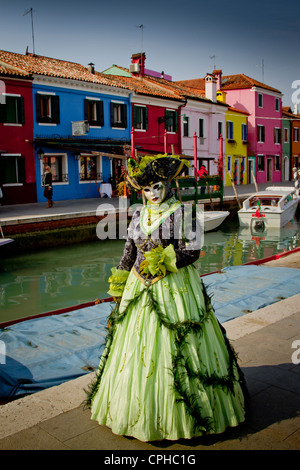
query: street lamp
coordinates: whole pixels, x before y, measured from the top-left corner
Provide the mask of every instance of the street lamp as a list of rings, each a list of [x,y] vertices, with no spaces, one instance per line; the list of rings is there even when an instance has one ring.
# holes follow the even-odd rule
[[[42,149],[40,147],[38,151],[37,150],[37,155],[39,160],[43,160],[44,156],[44,153]]]

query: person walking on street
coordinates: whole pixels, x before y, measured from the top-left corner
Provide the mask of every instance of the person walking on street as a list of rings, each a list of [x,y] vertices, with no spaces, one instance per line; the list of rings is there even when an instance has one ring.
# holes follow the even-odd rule
[[[44,191],[44,195],[48,201],[48,208],[51,208],[53,205],[54,204],[52,200],[53,193],[52,180],[52,175],[50,167],[47,164],[45,167],[45,172]]]

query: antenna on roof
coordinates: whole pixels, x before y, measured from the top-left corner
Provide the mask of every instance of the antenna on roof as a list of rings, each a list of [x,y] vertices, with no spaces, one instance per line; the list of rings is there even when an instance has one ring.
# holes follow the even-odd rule
[[[211,58],[209,59],[213,59],[214,60],[213,69],[214,71],[216,68],[215,61],[216,57],[217,56],[213,55],[209,57]]]
[[[31,19],[32,33],[33,49],[33,54],[35,54],[34,38],[34,34],[33,19],[33,10],[31,7],[28,11],[23,14],[23,16],[25,16],[29,13],[31,13]]]
[[[262,61],[261,65],[256,65],[257,67],[261,67],[262,71],[262,83],[264,83],[264,59],[262,59]]]
[[[142,24],[136,27],[141,29],[141,55],[143,51],[143,33],[144,25]]]

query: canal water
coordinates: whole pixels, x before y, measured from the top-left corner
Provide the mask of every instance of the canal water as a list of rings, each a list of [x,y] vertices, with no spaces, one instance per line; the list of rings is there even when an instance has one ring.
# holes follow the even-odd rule
[[[111,273],[111,268],[118,264],[124,248],[124,240],[101,240],[97,241],[61,247],[45,249],[31,253],[0,259],[0,323],[80,304],[107,297],[108,284],[107,280]],[[300,246],[300,219],[289,223],[282,229],[275,229],[267,233],[257,234],[250,233],[249,229],[243,229],[239,227],[238,221],[226,220],[218,230],[205,234],[203,246],[197,268],[200,274],[206,274],[220,270],[226,267],[239,265],[274,255],[281,252],[290,250]]]

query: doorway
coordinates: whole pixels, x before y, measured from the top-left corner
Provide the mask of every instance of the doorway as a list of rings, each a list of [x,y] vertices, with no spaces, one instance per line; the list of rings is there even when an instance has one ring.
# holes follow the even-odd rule
[[[267,158],[267,182],[271,182],[272,180],[272,160],[271,158]]]
[[[248,178],[249,184],[254,184],[253,176],[254,172],[254,163],[253,159],[248,159]]]

